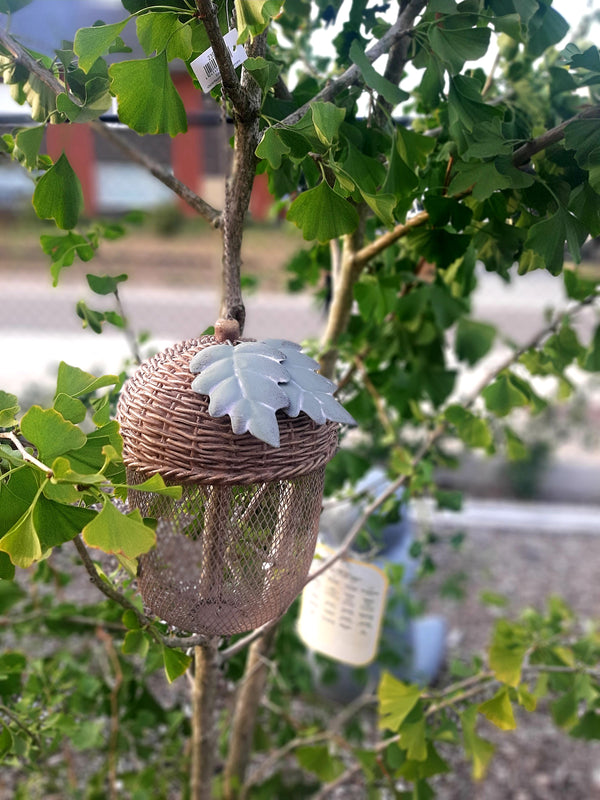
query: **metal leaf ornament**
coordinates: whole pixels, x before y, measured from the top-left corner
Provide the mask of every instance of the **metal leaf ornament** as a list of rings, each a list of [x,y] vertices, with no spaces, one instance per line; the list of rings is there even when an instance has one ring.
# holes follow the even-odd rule
[[[229,415],[233,432],[237,434],[247,432],[277,448],[280,442],[276,411],[281,410],[293,418],[303,411],[319,425],[331,420],[345,424],[356,424],[353,418],[333,397],[335,384],[317,373],[318,363],[302,352],[300,345],[284,340],[267,340],[263,342],[245,342],[234,346],[230,344],[218,344],[202,350],[190,361],[190,372],[198,373],[192,384],[192,390],[209,396],[209,415],[216,417]]]

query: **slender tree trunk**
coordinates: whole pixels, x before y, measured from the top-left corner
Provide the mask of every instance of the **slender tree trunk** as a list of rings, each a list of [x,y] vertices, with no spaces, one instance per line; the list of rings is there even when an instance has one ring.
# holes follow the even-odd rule
[[[252,744],[258,711],[268,676],[268,666],[266,662],[277,632],[277,627],[273,626],[259,639],[252,644],[249,650],[244,677],[238,691],[232,725],[232,731],[225,770],[224,793],[224,800],[237,800],[244,797],[243,787],[252,749]]]
[[[217,738],[215,734],[215,717],[217,686],[219,671],[218,655],[217,654],[219,637],[211,637],[206,646],[196,646],[194,653],[194,673],[192,691],[192,742],[190,784],[190,800],[212,800],[212,781],[214,774],[216,756]]]

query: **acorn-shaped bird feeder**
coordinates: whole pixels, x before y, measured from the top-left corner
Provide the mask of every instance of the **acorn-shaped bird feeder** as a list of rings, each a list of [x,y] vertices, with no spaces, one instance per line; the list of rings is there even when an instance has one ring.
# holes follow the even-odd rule
[[[255,341],[238,339],[240,329],[234,321],[218,321],[216,334],[178,343],[143,363],[124,387],[117,410],[123,439],[129,486],[139,484],[158,472],[168,484],[184,487],[179,500],[130,489],[128,504],[158,521],[156,547],[139,559],[138,585],[147,609],[178,629],[211,635],[229,635],[254,629],[282,614],[302,589],[314,554],[321,506],[325,466],[336,452],[339,424],[354,421],[333,396],[334,383],[316,373],[317,363],[301,352],[299,345],[279,340]]]

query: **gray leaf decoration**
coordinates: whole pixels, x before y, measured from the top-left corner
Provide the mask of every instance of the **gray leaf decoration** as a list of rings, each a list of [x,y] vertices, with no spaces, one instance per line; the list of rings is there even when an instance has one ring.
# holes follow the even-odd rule
[[[239,434],[249,431],[253,435],[275,447],[279,446],[279,429],[275,414],[278,409],[288,407],[288,397],[279,385],[290,377],[280,362],[286,358],[283,354],[261,342],[248,342],[234,346],[223,344],[205,348],[192,359],[189,367],[192,372],[200,372],[191,384],[193,390],[210,397],[208,412],[213,416],[218,417],[229,414],[233,432]]]
[[[290,380],[281,387],[287,394],[289,399],[289,406],[285,410],[289,417],[296,417],[302,410],[318,424],[324,424],[328,419],[339,423],[355,425],[354,419],[333,396],[336,386],[332,381],[314,371],[320,366],[315,360],[300,351],[300,346],[294,343],[280,340],[267,340],[266,343],[276,346],[286,357],[284,365],[290,375]]]
[[[277,410],[284,410],[289,417],[296,417],[302,411],[318,424],[323,424],[328,420],[354,425],[355,421],[333,396],[336,384],[315,372],[319,364],[301,351],[301,345],[284,340],[270,339],[263,342],[247,342],[234,346],[227,344],[215,345],[204,349],[194,356],[190,364],[190,372],[198,374],[192,383],[192,389],[210,397],[208,412],[213,416],[218,417],[228,414],[231,419],[232,431],[237,434],[247,432],[275,447],[279,446],[279,429],[276,417]]]

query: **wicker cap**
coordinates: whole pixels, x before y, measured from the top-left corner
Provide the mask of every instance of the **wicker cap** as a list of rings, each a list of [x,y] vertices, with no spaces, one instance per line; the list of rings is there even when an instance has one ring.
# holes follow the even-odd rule
[[[229,417],[212,418],[208,412],[208,397],[191,390],[193,376],[189,369],[190,360],[199,351],[218,342],[211,335],[176,343],[143,363],[124,386],[117,408],[117,414],[124,443],[123,457],[127,466],[147,475],[158,473],[171,482],[223,485],[239,485],[292,478],[306,474],[326,464],[333,456],[337,448],[338,425],[332,421],[319,426],[304,413],[293,419],[281,411],[277,413],[280,433],[280,448],[275,448],[248,433],[233,434]]]

